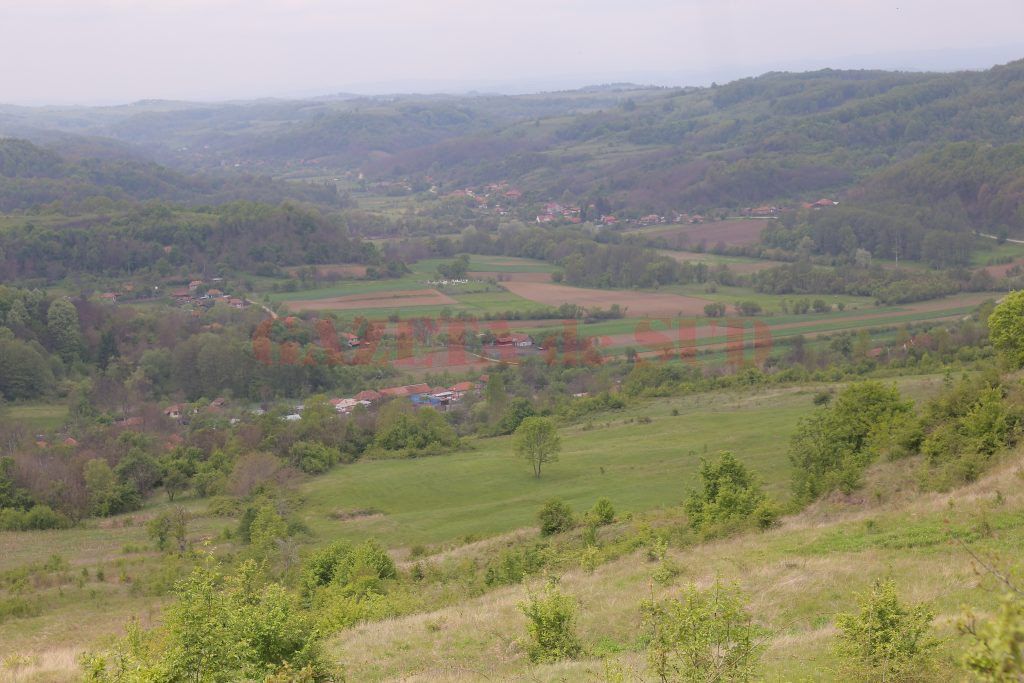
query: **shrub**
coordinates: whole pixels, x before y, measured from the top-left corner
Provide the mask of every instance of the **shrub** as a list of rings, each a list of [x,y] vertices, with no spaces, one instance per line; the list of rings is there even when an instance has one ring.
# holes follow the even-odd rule
[[[912,402],[902,400],[896,388],[876,382],[863,382],[851,385],[842,391],[830,405],[820,408],[810,416],[801,420],[791,441],[789,455],[793,468],[793,485],[797,501],[808,502],[837,487],[848,493],[859,486],[862,473],[877,457],[881,449],[894,440],[894,436],[912,413]]]
[[[344,541],[338,541],[316,551],[307,558],[302,567],[300,582],[304,596],[308,598],[319,588],[331,585],[346,587],[361,578],[370,578],[374,580],[392,579],[397,577],[397,572],[394,562],[376,540],[371,538],[355,547]]]
[[[130,625],[128,635],[109,652],[88,654],[82,659],[86,682],[111,683],[133,680],[217,681],[240,680],[273,680],[291,667],[298,671],[308,670],[309,676],[282,680],[330,680],[335,672],[322,653],[322,636],[308,613],[301,609],[296,596],[277,583],[267,583],[260,575],[260,567],[249,560],[234,575],[224,576],[218,567],[199,567],[176,587],[177,599],[165,612],[164,625],[154,632],[144,632],[135,624]]]
[[[765,498],[753,512],[753,518],[759,529],[766,530],[778,526],[782,511],[779,505],[773,500]]]
[[[714,586],[703,592],[691,583],[680,598],[661,602],[645,601],[641,606],[645,636],[648,642],[648,659],[650,672],[660,681],[748,681],[756,675],[768,633],[753,622],[745,608],[743,595],[735,585],[727,586],[716,580]]]
[[[458,445],[458,438],[454,430],[442,414],[432,408],[426,407],[415,410],[405,401],[391,401],[380,410],[374,444],[382,450],[389,451],[452,448]]]
[[[18,531],[61,529],[71,527],[71,520],[64,514],[56,511],[45,505],[36,505],[27,511],[14,508],[8,508],[0,509],[0,531]]]
[[[735,307],[738,313],[744,316],[751,316],[756,315],[762,312],[762,308],[760,304],[755,301],[740,301],[735,304]]]
[[[531,593],[527,601],[519,605],[520,609],[529,620],[527,628],[531,640],[526,648],[531,662],[552,662],[573,658],[581,653],[582,647],[576,633],[576,603],[574,599],[560,592],[553,582],[548,582],[541,593]]]
[[[725,451],[716,463],[703,459],[700,473],[702,480],[702,489],[691,491],[685,505],[691,528],[700,533],[710,535],[755,524],[764,528],[773,524],[778,515],[777,510],[773,518],[771,512],[774,508],[768,502],[758,483],[744,465],[738,461],[732,453]]]
[[[168,550],[172,539],[176,542],[180,553],[185,550],[186,542],[188,512],[183,508],[177,505],[174,510],[165,511],[155,517],[147,523],[147,531],[149,538],[153,540],[160,551]]]
[[[589,516],[592,521],[598,525],[605,525],[610,524],[614,521],[615,515],[615,509],[610,499],[606,497],[601,497],[595,503],[590,512]]]
[[[706,317],[715,318],[724,316],[726,312],[726,305],[720,302],[712,302],[704,306],[704,312]]]
[[[528,576],[540,572],[549,563],[550,555],[544,545],[534,545],[521,548],[511,548],[503,550],[487,567],[485,574],[485,582],[487,586],[510,585],[520,583]]]
[[[8,619],[19,618],[28,618],[38,616],[42,613],[42,608],[38,600],[28,600],[26,597],[17,596],[13,597],[0,599],[0,625]]]
[[[292,445],[289,451],[289,457],[292,464],[302,471],[308,474],[321,474],[327,471],[340,460],[340,452],[336,449],[317,442],[299,441]]]
[[[519,426],[523,420],[536,414],[531,401],[523,398],[515,398],[505,410],[498,422],[495,426],[493,432],[496,435],[504,435],[513,433]]]
[[[1021,367],[1024,363],[1024,292],[1019,291],[1008,294],[992,311],[987,322],[992,345],[1015,367]]]
[[[627,403],[620,397],[607,392],[603,392],[595,396],[579,398],[566,403],[559,409],[559,414],[568,419],[577,419],[591,413],[623,409]]]
[[[288,524],[272,505],[265,504],[256,510],[249,526],[248,533],[250,543],[257,551],[268,552],[274,548],[278,539],[282,539],[288,536]]]
[[[572,528],[574,524],[574,516],[571,508],[563,502],[558,500],[551,500],[544,505],[538,514],[538,518],[540,523],[540,532],[542,536],[549,536],[564,532]]]
[[[392,579],[397,578],[397,572],[395,564],[384,548],[375,539],[370,538],[354,548],[352,555],[350,574],[352,578],[368,575],[380,579]]]
[[[994,455],[1017,443],[1022,415],[1017,403],[997,376],[981,376],[963,380],[948,388],[927,404],[923,417],[916,423],[917,432],[907,439],[906,450],[918,450],[926,457],[925,478],[924,484],[929,488],[946,488],[976,479],[990,463]]]
[[[895,584],[891,579],[875,581],[870,591],[858,596],[859,610],[855,613],[840,613],[836,619],[838,632],[834,650],[840,665],[840,675],[852,680],[904,681],[928,680],[927,673],[931,668],[938,641],[928,635],[934,614],[924,605],[906,606],[900,603]]]
[[[961,632],[971,638],[971,643],[961,661],[963,667],[979,680],[989,683],[1017,683],[1024,679],[1024,648],[1020,647],[1024,640],[1024,600],[1020,595],[1010,594],[1005,595],[994,617],[979,623],[975,616],[968,613],[959,626]]]

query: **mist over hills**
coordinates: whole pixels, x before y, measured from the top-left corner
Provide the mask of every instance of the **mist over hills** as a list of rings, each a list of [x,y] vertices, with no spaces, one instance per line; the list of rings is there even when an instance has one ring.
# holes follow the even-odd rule
[[[1024,139],[1024,60],[978,72],[928,73],[823,70],[803,73],[775,72],[709,87],[659,88],[625,83],[530,95],[397,95],[364,97],[343,94],[307,100],[261,100],[207,104],[148,100],[114,108],[0,107],[0,134],[26,138],[80,160],[97,159],[136,176],[148,159],[183,173],[225,178],[323,178],[348,172],[372,181],[403,182],[421,191],[434,185],[440,193],[461,187],[502,182],[518,188],[532,202],[567,196],[581,202],[597,200],[614,210],[644,212],[801,201],[823,195],[839,195],[920,155],[940,153],[947,144],[1006,145]],[[246,196],[239,190],[170,187],[189,183],[168,171],[140,195],[138,179],[117,180],[94,169],[91,177],[115,188],[134,184],[138,196],[216,201],[218,195]],[[1016,232],[1018,224],[1011,201],[1000,221]],[[974,202],[980,183],[957,193],[962,201]],[[999,184],[1015,184],[1017,174],[1012,168],[1000,173]],[[326,195],[306,197],[315,201],[335,201]],[[980,167],[971,177],[987,175]]]

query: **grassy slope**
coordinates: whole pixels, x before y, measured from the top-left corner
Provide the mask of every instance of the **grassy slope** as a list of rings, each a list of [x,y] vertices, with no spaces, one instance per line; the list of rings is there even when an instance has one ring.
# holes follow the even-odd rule
[[[753,396],[714,394],[644,404],[625,411],[595,416],[592,427],[572,426],[562,430],[564,448],[559,461],[547,466],[540,481],[534,479],[527,463],[515,457],[509,437],[472,441],[471,450],[446,457],[412,461],[376,461],[339,469],[307,483],[307,522],[321,537],[375,535],[389,545],[452,542],[469,535],[493,535],[532,523],[537,508],[549,497],[560,497],[579,509],[590,506],[600,496],[609,495],[627,509],[640,510],[678,503],[693,484],[702,454],[732,449],[766,481],[768,488],[783,496],[789,473],[784,451],[797,418],[811,406],[807,389],[784,389]],[[371,507],[385,512],[383,516],[339,522],[329,519],[331,511]],[[639,414],[653,418],[649,425],[632,421]],[[679,416],[670,415],[673,408],[679,409]]]
[[[557,495],[579,510],[591,506],[598,496],[609,495],[621,511],[670,511],[694,484],[700,456],[731,448],[757,472],[771,492],[785,498],[788,488],[787,440],[799,416],[809,411],[815,386],[773,388],[759,395],[724,392],[643,402],[627,410],[593,416],[594,429],[578,425],[562,428],[565,449],[559,462],[549,465],[540,481],[532,479],[528,464],[513,456],[508,437],[476,441],[471,451],[420,460],[362,462],[309,480],[299,488],[305,502],[300,511],[316,535],[318,545],[336,538],[359,538],[374,534],[395,551],[416,543],[456,549],[470,537],[494,537],[532,525],[541,501]],[[154,623],[165,598],[156,595],[176,577],[174,562],[151,550],[143,522],[168,504],[161,495],[139,512],[60,532],[0,533],[0,573],[44,562],[55,553],[70,563],[63,586],[54,582],[36,586],[28,597],[42,601],[43,613],[35,617],[0,620],[0,660],[12,653],[38,653],[64,673],[48,680],[73,680],[74,653],[122,630],[128,616],[139,616],[144,624]],[[206,500],[182,500],[194,515],[189,534],[195,543],[208,538],[219,552],[232,552],[234,545],[219,538],[221,531],[236,524],[234,519],[208,516]],[[942,378],[930,376],[899,380],[903,392],[918,399],[935,390]],[[370,507],[384,511],[384,515],[337,522],[330,512]],[[406,652],[408,661],[429,656],[399,649],[381,659],[382,665],[408,667],[397,655]],[[504,608],[512,608],[516,591],[501,591],[482,600],[510,600]],[[603,626],[589,618],[587,629],[614,629],[615,618]],[[366,680],[371,671],[357,668],[351,680]],[[650,425],[628,421],[640,415],[652,417]],[[409,645],[432,634],[411,633]],[[80,587],[75,581],[85,568],[89,575]],[[380,625],[361,627],[353,634],[386,627]],[[488,634],[466,635],[468,644]],[[635,587],[626,582],[631,599],[637,595]],[[409,617],[420,625],[428,617]],[[455,661],[471,653],[459,651]],[[106,579],[96,579],[101,567]]]
[[[947,539],[950,528],[972,539],[974,550],[999,554],[1009,562],[1017,561],[1024,538],[1024,490],[1020,485],[1024,455],[1017,453],[983,481],[952,493],[910,497],[904,487],[912,478],[912,462],[878,466],[862,497],[847,504],[821,504],[785,521],[781,529],[713,542],[669,553],[684,572],[671,586],[662,587],[650,579],[656,567],[638,552],[598,568],[594,573],[573,569],[560,578],[562,589],[579,600],[579,632],[591,654],[571,663],[531,666],[524,653],[525,619],[516,607],[525,598],[527,586],[506,587],[452,607],[384,622],[360,625],[333,638],[332,650],[357,680],[464,681],[492,680],[583,681],[605,680],[602,655],[631,673],[625,680],[648,680],[639,637],[639,602],[646,597],[668,597],[690,580],[706,587],[717,577],[739,584],[750,597],[749,607],[757,620],[774,632],[763,661],[768,681],[837,680],[829,653],[835,613],[855,610],[855,593],[867,589],[874,577],[892,576],[906,601],[926,602],[936,611],[935,628],[943,641],[936,680],[961,680],[955,661],[964,646],[954,627],[965,603],[982,613],[992,608],[999,593],[993,582],[980,576],[967,553]]]

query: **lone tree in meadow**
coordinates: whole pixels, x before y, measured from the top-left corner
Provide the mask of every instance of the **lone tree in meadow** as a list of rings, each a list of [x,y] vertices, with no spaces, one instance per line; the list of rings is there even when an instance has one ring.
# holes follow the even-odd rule
[[[533,467],[535,478],[540,478],[543,464],[557,460],[558,454],[561,448],[561,442],[554,424],[550,419],[541,417],[527,417],[521,423],[514,433],[515,452],[530,461]]]

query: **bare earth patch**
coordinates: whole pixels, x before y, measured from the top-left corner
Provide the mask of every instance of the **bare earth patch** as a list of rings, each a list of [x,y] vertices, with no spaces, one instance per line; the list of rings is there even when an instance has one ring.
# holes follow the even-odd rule
[[[344,521],[361,518],[375,518],[384,516],[383,512],[374,508],[364,508],[366,509],[335,510],[327,514],[329,518],[336,521]]]
[[[511,281],[502,284],[507,290],[519,296],[546,305],[557,306],[567,302],[590,308],[599,307],[606,309],[615,304],[626,309],[626,317],[678,316],[703,315],[704,307],[710,300],[669,293],[647,292],[635,292],[581,288],[547,283]]]
[[[342,310],[405,307],[448,305],[458,304],[456,300],[434,289],[401,290],[364,293],[319,299],[290,301],[287,305],[291,311],[317,310]]]
[[[1017,259],[1010,263],[993,265],[985,268],[986,271],[995,278],[1005,277],[1010,270],[1018,266],[1024,267],[1024,259]]]
[[[712,247],[720,242],[729,245],[748,245],[758,243],[765,228],[773,223],[772,221],[759,219],[731,219],[723,221],[711,222],[694,225],[674,225],[645,232],[647,236],[664,238],[674,246],[696,245],[703,242]]]

